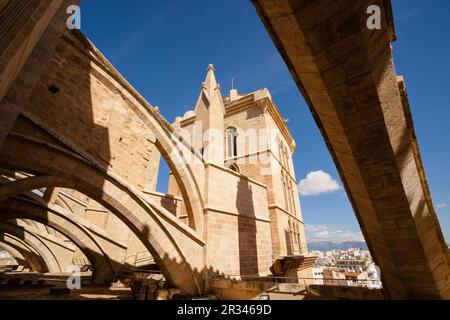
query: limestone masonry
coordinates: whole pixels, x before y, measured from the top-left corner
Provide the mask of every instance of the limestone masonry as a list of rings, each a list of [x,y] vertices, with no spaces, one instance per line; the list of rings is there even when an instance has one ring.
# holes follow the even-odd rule
[[[297,145],[267,88],[244,94],[234,88],[226,94],[216,81],[214,65],[207,66],[205,79],[194,107],[170,123],[127,82],[92,43],[78,30],[69,30],[66,25],[68,6],[80,4],[74,0],[0,0],[0,248],[7,251],[17,263],[13,272],[0,272],[0,284],[54,281],[78,274],[88,283],[114,288],[131,287],[136,297],[167,299],[213,296],[228,299],[254,299],[267,292],[280,298],[304,297],[308,294],[318,297],[407,299],[411,298],[450,299],[450,256],[433,207],[415,133],[403,78],[395,74],[390,45],[395,38],[390,2],[386,0],[334,1],[253,0],[257,12],[309,106],[337,167],[375,264],[380,267],[383,287],[341,290],[332,283],[314,284],[312,268],[317,257],[308,252],[292,157]],[[378,4],[386,18],[380,30],[367,30],[363,16],[368,4]],[[165,161],[170,169],[167,193],[156,192],[156,184],[161,160]],[[355,275],[347,275],[353,284],[359,281]]]

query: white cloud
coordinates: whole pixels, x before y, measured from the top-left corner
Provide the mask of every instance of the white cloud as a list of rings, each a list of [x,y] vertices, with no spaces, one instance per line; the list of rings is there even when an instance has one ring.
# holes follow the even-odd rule
[[[317,170],[319,171],[314,171],[307,174],[306,178],[301,180],[299,184],[299,191],[302,196],[310,196],[317,195],[323,193],[332,193],[337,191],[341,189],[338,183],[327,173],[321,170]]]
[[[305,227],[305,234],[306,238],[310,243],[322,241],[342,242],[347,241],[364,241],[361,231],[343,230],[331,226],[323,225],[310,225],[306,224]]]
[[[442,209],[447,207],[447,204],[445,203],[437,203],[436,206],[437,208]]]

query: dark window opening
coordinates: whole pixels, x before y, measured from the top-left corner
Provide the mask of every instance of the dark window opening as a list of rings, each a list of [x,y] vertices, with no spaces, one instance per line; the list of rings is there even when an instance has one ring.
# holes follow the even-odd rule
[[[54,94],[58,93],[60,90],[59,88],[53,85],[50,85],[48,88],[49,91]]]
[[[229,168],[230,169],[238,173],[240,173],[240,170],[238,166],[236,166],[238,165],[234,163],[230,165]]]
[[[227,157],[236,157],[237,155],[237,132],[236,128],[231,127],[226,130],[227,144]]]

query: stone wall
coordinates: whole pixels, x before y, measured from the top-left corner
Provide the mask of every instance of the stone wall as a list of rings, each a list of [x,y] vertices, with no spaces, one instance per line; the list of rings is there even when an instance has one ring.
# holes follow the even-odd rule
[[[380,0],[362,0],[354,3],[346,0],[335,0],[331,6],[329,1],[319,0],[299,5],[294,1],[280,0],[275,7],[273,0],[253,0],[256,9],[304,97],[319,128],[336,165],[375,263],[380,266],[383,285],[389,298],[396,299],[450,298],[450,263],[447,257],[447,250],[429,192],[411,119],[402,103],[402,97],[393,63],[391,42],[395,39],[390,1]],[[377,5],[381,10],[381,29],[367,29],[367,7]]]
[[[225,117],[225,127],[234,127],[241,131],[238,134],[238,156],[234,158],[226,158],[225,162],[228,166],[236,162],[241,173],[267,186],[267,193],[272,232],[271,233],[274,257],[290,254],[307,255],[307,248],[296,179],[292,159],[292,142],[286,138],[276,120],[279,114],[266,88],[261,90],[233,102],[227,106],[227,113]],[[280,145],[284,146],[287,153],[287,162],[282,157]],[[286,191],[283,182],[283,176],[290,185],[290,190]],[[267,136],[263,137],[259,136],[261,130],[265,130]],[[256,135],[248,134],[249,130],[253,130]]]
[[[268,275],[272,260],[270,223],[267,202],[267,190],[264,186],[244,176],[238,174],[231,170],[213,165],[207,165],[207,196],[205,206],[205,210],[207,230],[207,267],[214,273],[219,273],[229,275]]]
[[[112,170],[133,185],[141,189],[155,190],[160,154],[154,144],[154,136],[133,111],[127,98],[115,89],[115,82],[105,71],[92,61],[89,51],[80,45],[75,37],[70,33],[65,33],[56,48],[53,56],[31,94],[25,109],[44,126],[57,133],[60,138],[70,141],[94,157],[96,161]]]

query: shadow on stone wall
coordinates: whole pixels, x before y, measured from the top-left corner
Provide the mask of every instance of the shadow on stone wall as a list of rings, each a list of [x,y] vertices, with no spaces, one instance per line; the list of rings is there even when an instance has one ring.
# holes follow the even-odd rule
[[[258,275],[258,258],[257,241],[256,237],[257,231],[255,217],[255,209],[253,205],[253,195],[247,179],[241,177],[238,182],[237,189],[237,194],[236,205],[238,213],[238,231],[239,255],[240,273],[243,279],[247,276],[253,276]]]

